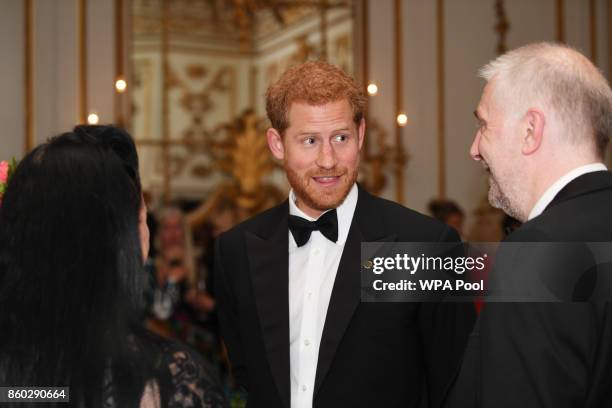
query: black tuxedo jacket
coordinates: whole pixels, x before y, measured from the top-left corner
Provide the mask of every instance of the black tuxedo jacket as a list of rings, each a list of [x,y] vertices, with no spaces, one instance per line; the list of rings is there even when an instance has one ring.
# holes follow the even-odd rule
[[[579,408],[612,406],[612,310],[609,303],[584,302],[569,303],[486,303],[480,317],[480,378],[476,381],[480,400],[477,405],[489,408],[522,407]],[[542,214],[528,222],[508,237],[508,242],[612,242],[612,172],[602,171],[582,175],[562,189]],[[515,257],[512,268],[493,269],[492,273],[517,274],[524,270],[535,270],[532,264],[537,256]],[[561,292],[580,281],[564,282],[571,276],[560,270],[553,290]]]
[[[427,399],[430,407],[440,407],[459,368],[463,351],[474,320],[473,306],[469,304],[360,303],[360,242],[365,241],[410,241],[431,242],[460,240],[455,231],[441,223],[391,202],[372,196],[360,187],[355,211],[337,273],[324,326],[318,359],[313,402],[315,408],[362,407],[419,407]],[[248,389],[248,407],[288,408],[290,404],[289,302],[288,289],[288,201],[246,221],[220,236],[215,257],[218,306],[222,335],[228,349],[234,376],[239,384]]]

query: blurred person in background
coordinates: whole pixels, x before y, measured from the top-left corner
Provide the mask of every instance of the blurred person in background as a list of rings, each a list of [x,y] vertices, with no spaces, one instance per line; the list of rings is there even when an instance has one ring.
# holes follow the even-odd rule
[[[196,253],[190,228],[187,224],[185,214],[178,206],[170,206],[161,209],[158,215],[158,231],[154,241],[157,251],[156,258],[148,260],[146,265],[150,275],[150,289],[147,295],[149,315],[148,324],[149,328],[159,334],[184,341],[202,353],[213,366],[218,375],[221,371],[221,358],[214,298],[210,290],[213,285],[206,281],[209,275]]]
[[[191,248],[188,244],[187,234],[182,213],[177,207],[169,207],[162,210],[159,216],[157,235],[154,240],[156,249],[156,256],[146,264],[151,275],[153,289],[150,298],[152,316],[161,321],[179,318],[188,319],[183,303],[183,297],[188,287],[188,283],[193,275],[193,261]]]
[[[433,217],[441,221],[454,228],[460,235],[462,237],[464,236],[463,227],[464,227],[465,215],[464,211],[461,209],[457,203],[451,200],[441,199],[433,199],[428,204],[428,211]]]

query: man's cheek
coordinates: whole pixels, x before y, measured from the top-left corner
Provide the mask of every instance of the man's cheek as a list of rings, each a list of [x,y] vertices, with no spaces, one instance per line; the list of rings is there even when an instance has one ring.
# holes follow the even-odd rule
[[[355,152],[351,152],[347,154],[340,157],[339,164],[350,169],[352,169],[356,168],[359,164],[359,152],[357,151]]]

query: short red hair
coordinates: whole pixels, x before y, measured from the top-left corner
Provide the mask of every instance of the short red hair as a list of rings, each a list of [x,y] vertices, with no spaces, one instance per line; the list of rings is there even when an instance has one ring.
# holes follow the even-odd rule
[[[266,93],[266,111],[272,126],[282,135],[289,126],[288,110],[293,102],[303,102],[309,105],[318,106],[345,99],[349,102],[353,113],[353,120],[358,126],[365,113],[367,99],[355,80],[338,67],[323,61],[309,61],[290,68],[282,74],[278,81],[270,86]]]

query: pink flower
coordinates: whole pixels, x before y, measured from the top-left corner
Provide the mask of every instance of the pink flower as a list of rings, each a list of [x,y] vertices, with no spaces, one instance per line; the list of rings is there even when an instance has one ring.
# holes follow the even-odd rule
[[[6,183],[8,179],[9,165],[10,164],[6,161],[2,161],[1,163],[0,161],[0,183]]]

